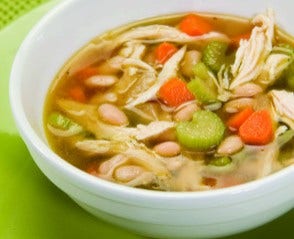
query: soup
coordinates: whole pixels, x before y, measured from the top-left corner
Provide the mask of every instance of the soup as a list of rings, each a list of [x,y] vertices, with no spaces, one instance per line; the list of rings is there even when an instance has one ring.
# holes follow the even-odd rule
[[[265,13],[257,15],[252,20],[223,15],[190,13],[165,16],[140,21],[110,31],[93,40],[71,58],[59,72],[48,93],[44,113],[44,125],[48,140],[55,152],[70,163],[94,176],[117,183],[133,187],[165,191],[198,191],[222,188],[257,180],[293,164],[294,147],[294,86],[293,39],[275,26],[273,11],[269,10]]]

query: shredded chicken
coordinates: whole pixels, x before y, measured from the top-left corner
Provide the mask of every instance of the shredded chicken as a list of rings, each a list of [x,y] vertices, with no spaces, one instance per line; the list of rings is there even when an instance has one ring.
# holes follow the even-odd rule
[[[261,73],[263,69],[262,65],[263,66],[272,49],[272,43],[274,36],[274,15],[272,10],[268,10],[267,14],[261,14],[255,17],[252,22],[255,26],[252,31],[251,36],[249,40],[240,40],[240,46],[237,51],[235,61],[231,68],[231,72],[234,78],[230,85],[230,89],[233,89],[242,84],[251,81],[255,80]]]
[[[100,155],[117,154],[127,149],[127,145],[126,144],[119,141],[99,140],[82,140],[84,141],[80,141],[76,142],[75,146],[80,150],[86,152],[88,155],[93,156]]]
[[[151,25],[147,26],[137,27],[119,36],[117,40],[116,44],[120,45],[126,42],[131,41],[137,40],[139,42],[151,44],[162,42],[172,42],[186,44],[184,43],[189,43],[206,42],[210,40],[218,40],[222,41],[229,42],[229,38],[224,34],[216,32],[212,32],[199,36],[190,36],[173,27],[162,25],[154,24],[156,25]]]
[[[258,82],[266,86],[273,84],[282,74],[287,67],[288,67],[291,62],[291,56],[290,56],[286,54],[282,54],[278,53],[280,54],[270,54],[268,58],[266,60],[261,73],[259,77],[258,78]]]
[[[122,165],[136,165],[142,168],[141,173],[139,174],[129,182],[118,182],[129,186],[142,186],[146,185],[160,181],[164,181],[168,179],[170,174],[165,165],[158,155],[144,147],[141,149],[135,143],[135,148],[131,147],[123,152],[107,160],[100,165],[98,175],[100,177],[106,179],[110,181],[115,181],[115,170],[119,169]]]
[[[176,76],[177,72],[179,68],[179,64],[184,56],[184,55],[186,51],[186,45],[179,50],[164,64],[163,68],[159,74],[157,78],[157,79],[156,83],[149,88],[149,89],[144,92],[141,93],[136,99],[130,98],[127,103],[126,108],[131,108],[135,106],[146,102],[156,97],[156,94],[160,88],[166,81],[172,77]]]
[[[141,60],[144,55],[146,50],[146,46],[140,43],[128,42],[126,47],[121,50],[120,55],[126,58],[124,60],[122,63],[122,67],[125,68],[125,73],[127,72],[128,75],[135,75],[137,71],[137,68],[141,68],[146,70],[149,71],[154,72],[154,68],[149,65]]]
[[[133,75],[137,73],[138,68],[141,69],[148,71],[151,73],[155,74],[156,72],[153,67],[143,61],[139,59],[133,58],[127,58],[122,61],[122,68],[128,68],[129,72],[129,75]]]
[[[100,166],[98,170],[98,174],[96,174],[100,177],[110,181],[114,181],[113,178],[113,174],[115,170],[115,169],[124,164],[127,163],[128,159],[125,155],[121,154],[117,154],[108,160],[103,162]]]
[[[121,57],[130,58],[141,59],[143,56],[146,50],[146,46],[142,44],[130,41],[128,42],[127,42],[123,48],[119,51],[119,55],[123,56]]]
[[[162,121],[154,121],[147,125],[137,125],[137,126],[136,130],[133,131],[133,135],[137,140],[142,141],[140,140],[145,140],[150,138],[155,137],[174,127],[175,126],[174,122]]]
[[[97,106],[93,105],[79,103],[75,101],[63,99],[60,99],[57,103],[61,110],[66,114],[73,120],[83,127],[86,130],[93,133],[97,139],[114,140],[123,141],[129,138],[129,136],[135,128],[130,128],[119,126],[115,126],[103,123],[100,119],[98,113]]]
[[[258,15],[254,18],[252,22],[255,26],[252,31],[251,36],[249,40],[241,40],[240,45],[236,53],[235,61],[230,69],[224,66],[221,69],[218,73],[217,78],[213,78],[218,90],[218,100],[225,102],[235,96],[234,91],[238,88],[243,86],[243,85],[255,82],[261,85],[265,88],[274,83],[281,75],[293,60],[292,52],[283,47],[273,47],[272,43],[274,39],[274,15],[272,10],[268,10],[267,13]]]
[[[84,104],[69,100],[63,100],[58,100],[58,104],[62,110],[72,118],[76,122],[83,126],[87,130],[94,133],[97,139],[112,140],[124,141],[129,138],[133,138],[137,140],[142,140],[154,137],[174,127],[174,123],[167,121],[155,121],[147,125],[138,124],[136,128],[128,127],[115,126],[103,123],[99,118],[97,111],[97,106],[93,105]]]
[[[68,75],[72,75],[95,62],[97,62],[108,59],[111,55],[114,49],[110,41],[103,41],[99,44],[95,44],[91,43],[86,47],[76,54],[63,68],[62,72],[58,73],[60,77],[64,75],[67,71]]]
[[[137,177],[130,181],[124,184],[127,186],[133,187],[144,186],[149,185],[156,182],[157,180],[155,174],[151,172],[144,172]]]
[[[285,123],[291,127],[291,129],[294,129],[294,93],[283,90],[273,90],[268,94],[272,97],[273,110],[276,116],[277,120],[277,121],[281,121]]]
[[[135,117],[139,117],[142,121],[143,122],[148,123],[152,121],[170,121],[172,120],[172,116],[169,112],[163,111],[162,112],[161,104],[160,104],[157,102],[147,102],[144,104],[142,104],[135,107],[129,108],[128,111],[129,111],[136,115]]]

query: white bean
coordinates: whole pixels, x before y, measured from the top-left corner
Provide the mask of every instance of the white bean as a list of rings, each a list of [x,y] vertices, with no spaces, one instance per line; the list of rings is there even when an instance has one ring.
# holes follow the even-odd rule
[[[101,107],[98,108],[98,112],[101,119],[105,122],[109,124],[120,126],[124,126],[128,125],[129,122],[127,117],[124,112],[117,107],[111,104],[106,103],[99,106]]]
[[[99,169],[99,174],[102,175],[107,175],[111,177],[113,173],[114,170],[118,167],[126,162],[128,158],[125,155],[119,154],[112,157],[112,158],[105,161],[100,164]]]
[[[95,75],[85,80],[85,85],[90,88],[102,88],[109,87],[115,84],[118,80],[118,78],[116,76],[112,75]]]
[[[127,166],[122,166],[116,169],[114,173],[114,178],[118,180],[119,181],[124,182],[128,182],[136,178],[140,175],[145,171],[142,167],[133,165],[125,165]]]
[[[109,160],[107,160],[100,164],[99,169],[99,173],[103,174],[107,174],[111,169],[111,168],[113,165],[111,161]]]
[[[180,121],[188,121],[192,119],[193,115],[199,108],[196,103],[190,103],[177,111],[174,116],[174,120],[179,122]]]
[[[121,65],[124,59],[125,58],[118,56],[116,56],[104,62],[97,67],[99,73],[104,74],[117,74],[120,70],[121,72]]]
[[[174,128],[170,128],[172,129],[169,129],[165,131],[156,137],[155,141],[158,142],[171,141],[175,141],[176,139],[176,133]]]
[[[232,135],[224,139],[219,146],[217,150],[217,153],[221,155],[230,155],[235,153],[239,151],[243,148],[244,145],[240,137],[236,135]]]
[[[200,61],[202,56],[201,52],[200,52],[196,50],[190,50],[192,51],[187,51],[184,57],[181,69],[182,69],[183,74],[188,77],[192,76],[193,74],[193,67]]]
[[[254,99],[250,98],[241,98],[233,100],[232,100],[226,103],[224,106],[225,111],[229,113],[235,113],[240,111],[245,108],[249,106],[253,106],[254,102]]]
[[[241,97],[251,97],[256,95],[262,92],[264,90],[259,85],[252,83],[246,83],[236,88],[233,93],[234,97],[238,98]]]
[[[93,104],[97,105],[108,102],[109,103],[115,103],[118,99],[118,95],[117,97],[116,93],[112,92],[108,92],[104,93],[99,92],[97,93],[90,99],[90,103]]]
[[[179,144],[175,142],[171,141],[166,141],[168,142],[165,142],[158,144],[153,148],[155,152],[162,156],[167,157],[172,157],[178,155],[180,153],[181,149]]]

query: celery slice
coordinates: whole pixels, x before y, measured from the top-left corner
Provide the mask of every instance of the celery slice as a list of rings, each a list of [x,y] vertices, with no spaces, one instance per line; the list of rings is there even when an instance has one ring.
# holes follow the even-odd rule
[[[49,115],[48,122],[51,126],[61,129],[65,130],[69,128],[71,124],[71,120],[68,118],[57,112],[54,112]]]
[[[288,87],[292,92],[294,89],[294,62],[292,62],[286,70],[285,75],[285,76],[286,83]]]
[[[51,133],[57,136],[62,137],[67,137],[79,134],[83,132],[88,133],[84,131],[83,127],[78,124],[74,122],[70,119],[63,115],[57,112],[54,112],[50,114],[48,118],[48,122],[47,127]]]
[[[216,90],[212,89],[204,80],[198,77],[195,77],[194,79],[190,81],[187,85],[187,87],[197,99],[201,102],[205,104],[209,103],[213,103],[217,101],[217,95]]]
[[[195,65],[194,65],[192,70],[195,76],[196,76],[204,80],[209,79],[211,79],[211,76],[210,76],[208,67],[202,62],[199,62]]]
[[[202,151],[204,150],[208,150],[218,145],[221,141],[224,135],[225,130],[225,126],[222,121],[215,113],[209,111],[201,110],[194,113],[192,121],[181,122],[177,124],[176,130],[178,142],[182,145],[190,149]]]
[[[203,53],[202,61],[203,59],[203,61],[212,71],[217,72],[219,71],[222,65],[226,63],[226,52],[228,48],[228,43],[217,41],[212,41],[204,48]]]
[[[209,163],[209,165],[217,166],[218,167],[222,167],[227,165],[231,163],[232,161],[230,157],[226,156],[218,158],[216,158],[212,159]]]

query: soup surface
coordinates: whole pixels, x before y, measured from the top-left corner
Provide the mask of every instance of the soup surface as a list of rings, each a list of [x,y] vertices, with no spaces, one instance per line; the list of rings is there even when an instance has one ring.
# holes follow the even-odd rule
[[[59,72],[48,93],[44,113],[44,125],[49,143],[57,154],[75,166],[97,177],[128,186],[165,191],[194,191],[216,189],[241,184],[264,177],[293,163],[294,151],[294,86],[293,39],[275,26],[274,13],[270,10],[248,19],[221,15],[192,13],[164,16],[133,23],[110,31],[98,37],[89,43],[69,60]]]

